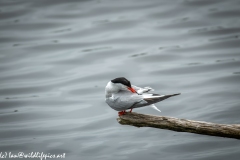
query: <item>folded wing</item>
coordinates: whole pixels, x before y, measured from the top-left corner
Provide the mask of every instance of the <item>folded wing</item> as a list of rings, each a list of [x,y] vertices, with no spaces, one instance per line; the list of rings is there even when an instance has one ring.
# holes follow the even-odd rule
[[[156,94],[148,95],[143,95],[143,98],[149,105],[152,104],[156,103],[171,97],[174,96],[180,95],[180,93],[176,94],[168,95],[160,95]]]

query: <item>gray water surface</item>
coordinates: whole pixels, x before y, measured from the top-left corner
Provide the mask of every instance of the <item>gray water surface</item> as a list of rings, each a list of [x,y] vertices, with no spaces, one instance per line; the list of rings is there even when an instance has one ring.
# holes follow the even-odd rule
[[[116,120],[117,112],[111,109],[105,102],[104,90],[108,81],[114,78],[123,76],[129,79],[132,84],[139,86],[150,86],[155,89],[155,93],[166,94],[181,93],[181,95],[156,104],[162,112],[160,113],[147,107],[134,110],[135,112],[219,123],[232,124],[240,123],[240,9],[240,0],[180,0],[176,1],[158,0],[125,0],[121,1],[107,0],[67,0],[43,0],[39,1],[23,0],[0,0],[0,152],[24,153],[37,152],[56,154],[66,153],[66,159],[73,160],[128,160],[153,160],[157,159],[170,160],[235,160],[240,158],[240,141],[235,139],[185,133],[149,128],[140,128],[120,125]]]

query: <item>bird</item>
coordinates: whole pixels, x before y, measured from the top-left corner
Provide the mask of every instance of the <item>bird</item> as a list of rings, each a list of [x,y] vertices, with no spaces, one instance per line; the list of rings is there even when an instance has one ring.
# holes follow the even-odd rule
[[[138,87],[134,85],[131,85],[131,82],[124,77],[118,77],[108,82],[105,88],[105,102],[113,109],[117,111],[118,111],[118,115],[121,116],[125,114],[126,110],[130,109],[130,114],[134,108],[138,108],[148,106],[150,106],[156,110],[160,112],[161,112],[154,104],[170,97],[180,95],[180,93],[168,95],[163,95],[151,93],[148,92],[153,91],[155,90],[150,87],[143,87],[145,88]]]

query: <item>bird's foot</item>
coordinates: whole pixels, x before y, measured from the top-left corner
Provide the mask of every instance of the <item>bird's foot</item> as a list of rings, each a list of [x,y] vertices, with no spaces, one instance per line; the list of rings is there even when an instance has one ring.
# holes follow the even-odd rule
[[[133,109],[130,109],[130,113],[131,113]]]
[[[119,117],[120,116],[125,114],[126,113],[125,109],[124,111],[118,112]]]

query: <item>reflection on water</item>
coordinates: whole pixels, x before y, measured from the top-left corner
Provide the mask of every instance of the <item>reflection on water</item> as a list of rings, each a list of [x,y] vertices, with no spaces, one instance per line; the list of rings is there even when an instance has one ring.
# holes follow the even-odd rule
[[[225,138],[215,137],[148,128],[139,128],[119,125],[116,120],[118,114],[104,102],[104,88],[108,81],[116,77],[124,76],[137,86],[151,86],[157,93],[164,94],[180,92],[181,96],[161,102],[157,105],[162,111],[161,115],[220,123],[239,123],[239,106],[240,58],[239,53],[240,45],[240,13],[238,0],[225,1],[183,0],[172,2],[155,0],[147,1],[109,1],[105,0],[79,1],[74,0],[66,1],[27,1],[1,0],[0,5],[0,119],[1,124],[0,137],[0,152],[41,152],[55,154],[66,153],[66,159],[160,159],[217,159],[236,159],[240,156],[238,140]],[[160,114],[150,108],[146,107],[134,111],[149,114]]]

